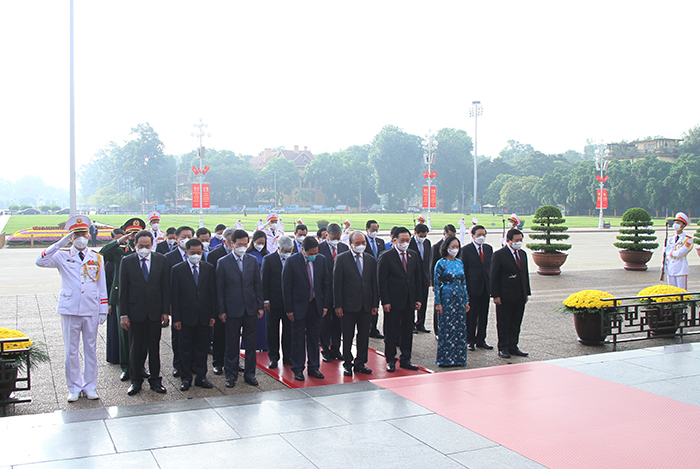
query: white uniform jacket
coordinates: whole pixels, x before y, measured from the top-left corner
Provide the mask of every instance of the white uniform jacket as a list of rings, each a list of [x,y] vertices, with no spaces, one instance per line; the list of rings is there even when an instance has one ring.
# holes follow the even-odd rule
[[[58,302],[57,313],[65,315],[87,316],[108,315],[108,299],[103,256],[89,248],[83,251],[85,255],[84,260],[80,259],[78,250],[73,247],[66,249],[60,249],[60,240],[46,249],[39,255],[35,262],[37,266],[57,268],[62,278],[62,284]]]
[[[154,239],[152,247],[152,251],[155,251],[156,247],[157,244],[165,240],[166,234],[166,233],[160,230],[154,231],[156,230],[151,229],[147,230],[154,236]]]
[[[687,254],[692,250],[693,244],[693,238],[685,233],[669,237],[667,245],[665,249],[666,259],[666,274],[669,276],[686,276],[689,272],[689,266],[687,258]]]

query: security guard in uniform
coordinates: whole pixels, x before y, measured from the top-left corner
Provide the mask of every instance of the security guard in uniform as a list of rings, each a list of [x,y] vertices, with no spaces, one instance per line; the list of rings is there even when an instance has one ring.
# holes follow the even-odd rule
[[[148,214],[148,222],[150,226],[149,230],[153,236],[153,246],[152,250],[155,251],[157,244],[165,240],[166,236],[166,233],[160,230],[160,214],[157,212],[152,212]]]
[[[99,399],[96,388],[98,370],[97,365],[96,342],[98,331],[98,325],[105,322],[108,312],[108,301],[103,256],[87,248],[91,222],[86,216],[78,215],[70,218],[66,224],[68,234],[42,252],[35,262],[37,266],[57,268],[62,278],[62,284],[58,302],[57,313],[61,315],[61,319],[65,350],[65,364],[66,380],[69,391],[68,402],[76,402],[79,398],[82,391],[88,399]],[[83,344],[84,370],[81,374],[80,366],[80,350],[81,334]],[[73,243],[72,247],[66,248],[69,242]]]
[[[668,243],[665,248],[666,269],[666,273],[668,277],[668,284],[674,286],[687,290],[687,278],[689,271],[689,266],[687,258],[687,254],[692,250],[693,244],[693,238],[689,235],[683,232],[684,228],[689,224],[689,218],[684,212],[678,212],[675,216],[673,227],[676,235],[670,238]]]

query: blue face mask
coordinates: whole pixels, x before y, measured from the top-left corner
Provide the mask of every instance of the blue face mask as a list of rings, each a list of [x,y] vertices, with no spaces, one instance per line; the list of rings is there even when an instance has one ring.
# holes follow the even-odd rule
[[[315,255],[308,255],[310,256],[306,256],[306,260],[310,262],[314,262],[317,256]]]

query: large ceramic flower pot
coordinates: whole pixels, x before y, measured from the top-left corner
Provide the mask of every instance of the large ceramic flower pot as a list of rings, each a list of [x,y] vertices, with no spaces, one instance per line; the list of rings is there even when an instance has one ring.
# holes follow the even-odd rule
[[[679,327],[682,314],[683,308],[664,309],[663,314],[660,307],[650,307],[642,310],[645,312],[647,324],[652,336],[658,336],[671,335],[675,334]]]
[[[648,269],[647,264],[654,253],[650,251],[638,251],[620,250],[619,253],[621,258],[624,263],[624,269],[634,271],[645,271]]]
[[[12,359],[8,360],[4,359],[0,359],[0,401],[7,400],[15,389],[18,371],[18,366],[16,360]]]
[[[538,268],[537,273],[541,275],[559,275],[561,272],[560,268],[566,261],[568,254],[564,253],[552,253],[532,252],[532,257],[534,262]]]
[[[573,314],[575,327],[579,342],[585,345],[600,345],[607,337],[601,333],[601,315],[599,311],[595,313]]]

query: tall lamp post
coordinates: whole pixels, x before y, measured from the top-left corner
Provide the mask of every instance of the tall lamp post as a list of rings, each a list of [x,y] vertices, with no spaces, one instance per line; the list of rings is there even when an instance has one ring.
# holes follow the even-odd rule
[[[606,148],[602,142],[596,147],[596,169],[600,171],[600,176],[597,178],[600,184],[600,201],[599,224],[598,229],[604,229],[603,210],[603,196],[604,184],[607,178],[603,175],[607,169],[609,162],[610,150]]]
[[[473,199],[473,203],[472,210],[475,211],[477,210],[477,190],[478,186],[477,165],[477,129],[478,117],[483,114],[483,109],[479,101],[473,101],[470,110],[470,117],[474,117],[475,121],[474,144],[474,162]]]
[[[432,199],[431,194],[431,188],[432,176],[431,167],[435,162],[436,151],[438,144],[436,137],[436,135],[429,130],[422,142],[422,146],[424,150],[424,162],[428,168],[427,180],[428,194],[428,212],[427,225],[430,230],[431,228],[431,203]]]
[[[205,133],[204,129],[209,126],[203,122],[202,118],[199,118],[199,123],[195,123],[194,127],[198,129],[196,132],[192,132],[191,136],[199,138],[198,159],[199,157],[199,178],[200,192],[199,190],[200,201],[199,205],[200,209],[200,215],[199,226],[200,228],[204,226],[203,217],[203,159],[205,156],[205,148],[203,145],[203,136],[211,137],[211,133]]]
[[[70,215],[74,216],[77,212],[76,196],[77,192],[76,187],[76,173],[75,150],[75,110],[74,87],[74,36],[73,32],[74,26],[74,12],[73,1],[70,1],[70,53],[69,90],[70,108],[69,115],[70,139],[69,162],[70,173],[69,177],[70,191]]]

